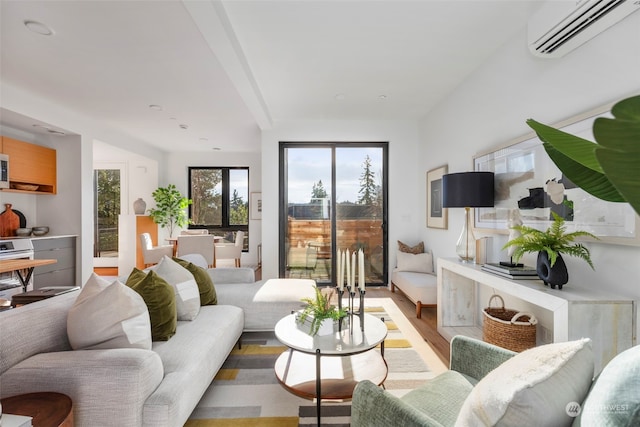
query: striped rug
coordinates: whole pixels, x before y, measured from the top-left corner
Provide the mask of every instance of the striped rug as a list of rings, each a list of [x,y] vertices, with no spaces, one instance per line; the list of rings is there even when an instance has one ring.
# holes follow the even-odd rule
[[[316,425],[316,403],[289,393],[278,382],[274,373],[274,364],[279,355],[287,349],[277,340],[272,332],[244,333],[242,348],[233,351],[190,417],[184,427],[295,427]],[[385,342],[385,357],[390,371],[384,384],[386,389],[395,395],[400,396],[447,369],[390,298],[366,298],[366,312],[384,320],[389,332]],[[350,401],[322,401],[322,425],[334,427],[350,426]]]

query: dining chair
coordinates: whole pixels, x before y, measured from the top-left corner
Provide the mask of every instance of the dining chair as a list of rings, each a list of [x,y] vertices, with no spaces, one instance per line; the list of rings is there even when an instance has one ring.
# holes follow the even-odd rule
[[[153,246],[151,235],[148,233],[142,233],[139,235],[140,239],[143,258],[145,268],[146,267],[156,264],[166,255],[172,258],[173,254],[173,246],[169,245]]]
[[[235,267],[241,267],[241,257],[242,251],[244,244],[244,231],[237,231],[236,234],[234,243],[215,243],[215,253],[213,265],[215,268],[217,265],[217,261],[227,259],[233,259]]]
[[[205,235],[209,234],[209,233],[208,229],[188,229],[186,230],[182,230],[180,234],[183,235]]]
[[[177,257],[179,258],[187,254],[192,254],[196,253],[204,256],[208,266],[213,266],[214,262],[214,244],[215,238],[213,235],[205,234],[199,235],[179,235],[177,245]]]

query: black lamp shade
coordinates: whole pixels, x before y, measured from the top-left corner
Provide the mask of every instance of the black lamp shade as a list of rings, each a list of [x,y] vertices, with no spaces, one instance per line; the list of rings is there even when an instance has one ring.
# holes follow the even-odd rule
[[[471,207],[494,207],[494,172],[464,172],[444,175],[442,179],[443,193],[443,207],[448,208]]]

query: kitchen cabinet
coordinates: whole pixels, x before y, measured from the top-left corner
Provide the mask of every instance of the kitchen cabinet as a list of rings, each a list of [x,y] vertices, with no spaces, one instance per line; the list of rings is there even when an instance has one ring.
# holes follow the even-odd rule
[[[3,153],[9,155],[9,179],[11,188],[2,191],[19,192],[26,192],[36,194],[56,194],[57,190],[57,181],[56,150],[46,147],[21,141],[4,136],[2,136],[2,140],[0,145]],[[24,188],[31,186],[37,186],[36,190],[14,188],[17,186],[25,186]]]
[[[49,286],[77,286],[76,279],[76,236],[65,236],[57,237],[47,237],[33,238],[32,242],[34,249],[34,259],[56,259],[56,263],[35,268],[33,275],[34,289],[38,289]]]
[[[577,283],[569,283],[560,290],[545,286],[541,280],[511,280],[482,270],[480,265],[460,263],[457,259],[439,258],[437,265],[437,331],[448,341],[457,334],[482,339],[483,317],[483,304],[488,303],[486,296],[494,293],[513,298],[519,306],[510,308],[532,312],[540,321],[537,326],[538,343],[553,342],[564,342],[585,337],[591,337],[596,374],[617,354],[636,344],[635,329],[636,309],[634,299],[616,296],[605,291],[601,292],[582,287]]]

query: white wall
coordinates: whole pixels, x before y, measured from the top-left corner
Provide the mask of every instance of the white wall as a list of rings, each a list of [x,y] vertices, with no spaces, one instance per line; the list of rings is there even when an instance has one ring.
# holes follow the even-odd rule
[[[472,156],[527,134],[530,130],[524,122],[529,117],[545,123],[555,123],[581,113],[640,92],[640,13],[636,13],[563,58],[551,60],[539,59],[530,55],[526,47],[525,30],[496,52],[494,56],[422,121],[420,129],[422,172],[446,163],[450,172],[472,171]],[[589,245],[596,270],[592,271],[582,260],[565,256],[571,283],[577,286],[591,287],[640,300],[638,281],[640,274],[640,247],[593,243]],[[421,228],[421,236],[438,257],[455,257],[455,242],[462,227],[464,214],[462,209],[450,209],[448,230]],[[493,261],[497,261],[500,249],[506,241],[506,235],[493,238]],[[531,254],[524,261],[535,266],[535,255]],[[420,194],[424,201],[425,184],[420,187]],[[424,203],[420,203],[421,213],[425,212]]]
[[[93,270],[93,142],[97,140],[141,154],[156,161],[161,165],[165,164],[165,153],[106,125],[99,121],[68,110],[58,104],[52,103],[25,90],[0,82],[0,91],[2,95],[2,108],[67,131],[69,135],[59,138],[13,129],[15,137],[31,142],[49,146],[57,150],[58,172],[58,195],[47,196],[0,194],[0,201],[4,203],[10,202],[26,206],[33,226],[47,223],[52,226],[51,234],[72,234],[78,236],[78,248],[79,284],[83,284],[89,277]],[[13,128],[4,126],[2,131]]]
[[[188,196],[188,167],[214,166],[225,167],[249,167],[249,192],[260,192],[262,188],[261,183],[262,167],[259,153],[212,151],[208,152],[179,152],[171,153],[167,160],[167,171],[162,175],[160,185],[165,186],[173,183],[183,195]],[[262,241],[262,220],[249,220],[249,252],[242,254],[241,265],[256,265],[258,261],[257,247]],[[159,239],[168,237],[168,231],[162,228],[159,233]],[[263,254],[265,249],[263,244]]]
[[[420,190],[424,176],[419,169],[418,157],[419,151],[419,144],[417,123],[409,121],[306,121],[304,122],[278,123],[272,130],[264,131],[262,137],[262,151],[263,243],[263,278],[268,279],[278,277],[278,246],[279,239],[278,216],[279,180],[278,176],[279,164],[279,141],[300,142],[378,142],[389,141],[389,248],[395,248],[398,238],[409,243],[420,239],[419,232],[424,225],[424,219],[416,195]],[[394,251],[390,250],[390,261],[394,266],[395,260]]]

